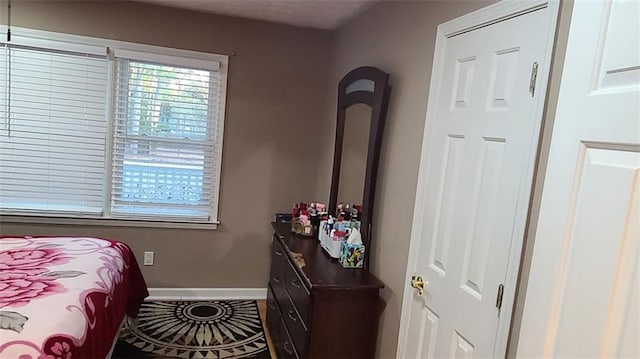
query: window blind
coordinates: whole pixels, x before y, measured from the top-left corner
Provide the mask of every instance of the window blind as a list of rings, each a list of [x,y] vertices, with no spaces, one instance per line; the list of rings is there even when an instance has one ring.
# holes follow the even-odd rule
[[[131,215],[141,218],[196,222],[207,222],[212,220],[211,215],[216,197],[215,166],[220,157],[218,153],[220,104],[220,77],[217,71],[181,66],[182,59],[166,56],[149,58],[148,54],[137,55],[130,51],[119,53],[116,49],[115,55],[124,54],[128,58],[116,57],[116,90],[113,138],[111,212],[112,217],[125,217]],[[151,61],[159,59],[164,63]]]
[[[68,51],[59,43],[46,49],[30,46],[4,44],[0,44],[0,208],[5,213],[24,212],[47,213],[56,212],[93,215],[102,213],[103,201],[105,146],[107,123],[106,115],[108,68],[106,55]]]

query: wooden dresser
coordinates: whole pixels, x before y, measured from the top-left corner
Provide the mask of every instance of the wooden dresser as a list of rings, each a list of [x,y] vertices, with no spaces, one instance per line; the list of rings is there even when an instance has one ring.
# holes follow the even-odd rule
[[[290,232],[290,223],[273,223],[272,260],[269,283],[267,307],[267,324],[279,358],[373,358],[375,353],[379,311],[379,290],[384,287],[383,283],[369,272],[361,269],[344,269],[336,260],[329,257],[322,249],[315,238],[299,236]],[[295,259],[296,255],[304,261],[304,267]]]

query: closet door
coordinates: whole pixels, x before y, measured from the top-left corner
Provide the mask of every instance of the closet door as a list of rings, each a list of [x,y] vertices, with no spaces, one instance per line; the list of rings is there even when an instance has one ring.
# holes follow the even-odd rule
[[[543,190],[540,216],[537,225],[533,256],[518,347],[518,357],[640,357],[640,298],[639,294],[640,266],[640,3],[636,1],[575,1],[556,117],[553,130],[548,167]]]

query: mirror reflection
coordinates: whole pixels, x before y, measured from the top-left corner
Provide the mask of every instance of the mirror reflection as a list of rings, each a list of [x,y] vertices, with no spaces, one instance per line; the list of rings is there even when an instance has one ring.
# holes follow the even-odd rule
[[[362,204],[363,200],[368,144],[371,122],[371,107],[364,104],[356,104],[347,108],[345,114],[345,123],[344,136],[337,202],[339,203]]]

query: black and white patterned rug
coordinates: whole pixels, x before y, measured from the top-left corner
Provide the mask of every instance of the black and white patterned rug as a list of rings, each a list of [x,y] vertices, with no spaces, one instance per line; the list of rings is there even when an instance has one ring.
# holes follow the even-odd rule
[[[127,321],[121,332],[112,357],[116,359],[133,358],[182,358],[186,359],[207,358],[270,358],[267,342],[260,318],[256,302],[252,300],[227,300],[225,301],[160,301],[143,303],[136,319]]]

